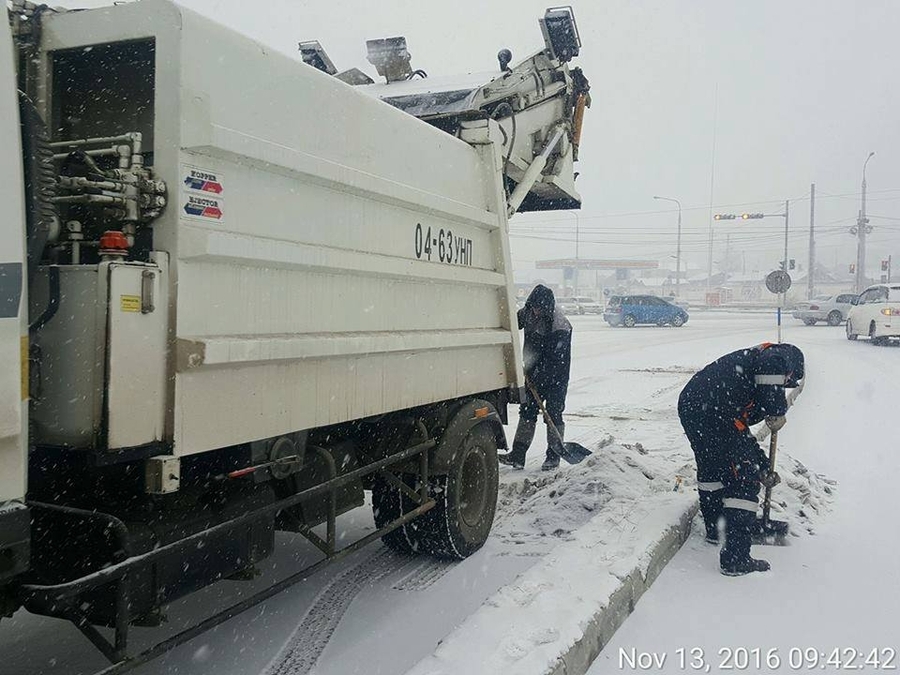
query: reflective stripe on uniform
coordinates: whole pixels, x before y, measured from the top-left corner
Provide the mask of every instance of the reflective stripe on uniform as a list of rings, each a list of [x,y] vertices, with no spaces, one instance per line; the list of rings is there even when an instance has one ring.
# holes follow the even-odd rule
[[[717,481],[715,482],[698,482],[697,486],[698,490],[705,491],[715,491],[719,490],[724,489],[724,483]]]
[[[756,512],[758,505],[756,501],[734,498],[725,498],[723,501],[723,507],[726,508],[737,509]]]
[[[777,385],[784,386],[786,383],[786,376],[779,374],[763,374],[755,376],[755,383],[758,385]]]

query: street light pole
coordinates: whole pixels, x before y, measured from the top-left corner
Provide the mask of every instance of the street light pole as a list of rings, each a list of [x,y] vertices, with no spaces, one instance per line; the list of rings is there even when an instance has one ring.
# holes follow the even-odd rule
[[[867,227],[868,220],[866,216],[866,167],[871,158],[875,155],[874,151],[869,153],[864,163],[863,167],[861,189],[861,206],[859,214],[857,226],[858,244],[856,274],[856,292],[861,293],[865,286],[866,243]]]
[[[578,212],[573,210],[568,211],[573,214],[576,220],[575,243],[575,259],[574,282],[574,290],[573,295],[578,297],[579,267],[579,242],[580,238],[579,234],[580,226],[580,221]]]
[[[677,232],[676,267],[676,285],[675,292],[676,298],[680,298],[681,252],[682,213],[682,205],[678,199],[658,196],[654,196],[654,200],[660,200],[673,202],[677,204],[678,209]]]

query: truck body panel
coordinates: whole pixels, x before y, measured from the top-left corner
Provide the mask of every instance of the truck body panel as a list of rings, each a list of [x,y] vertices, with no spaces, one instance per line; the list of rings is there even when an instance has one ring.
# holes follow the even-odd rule
[[[27,383],[28,348],[27,325],[27,272],[25,264],[25,216],[20,136],[15,63],[9,30],[0,30],[0,120],[0,146],[5,150],[0,158],[0,222],[0,344],[0,460],[0,507],[6,501],[23,499],[26,491],[27,405],[28,388]]]
[[[148,47],[133,62],[146,70],[148,53],[153,53],[153,115],[130,113],[125,100],[121,117],[142,127],[155,176],[169,184],[169,204],[153,225],[153,247],[170,253],[169,283],[172,356],[168,363],[168,402],[145,402],[142,415],[167,414],[166,439],[175,454],[184,455],[521,384],[509,291],[506,216],[496,201],[500,175],[471,146],[315,70],[191,12],[157,0],[147,0],[127,6],[46,16],[42,28],[46,73],[93,72],[105,64],[72,63],[74,51],[93,45],[129,41]],[[51,85],[40,104],[48,117],[70,105]],[[154,440],[153,434],[122,431],[136,445]],[[129,128],[110,126],[102,134],[125,133]],[[71,129],[78,138],[100,129]]]

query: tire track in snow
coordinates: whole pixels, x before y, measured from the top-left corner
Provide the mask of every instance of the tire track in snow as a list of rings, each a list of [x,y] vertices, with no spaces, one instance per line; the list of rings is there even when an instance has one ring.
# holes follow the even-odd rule
[[[280,651],[264,670],[262,675],[304,675],[312,670],[353,601],[364,588],[377,583],[387,576],[398,571],[410,563],[412,559],[383,547],[373,555],[348,569],[330,581],[307,609],[300,623]]]
[[[461,561],[445,561],[434,559],[424,559],[406,575],[392,586],[396,590],[410,592],[420,591],[426,589],[434,584]]]

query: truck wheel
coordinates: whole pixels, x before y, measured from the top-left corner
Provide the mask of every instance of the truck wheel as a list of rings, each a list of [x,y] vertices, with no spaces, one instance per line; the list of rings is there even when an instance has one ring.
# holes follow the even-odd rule
[[[454,458],[448,475],[435,477],[432,482],[432,495],[437,505],[419,519],[421,542],[424,549],[437,557],[449,559],[464,559],[482,547],[489,535],[495,514],[498,491],[498,466],[496,440],[488,424],[479,424],[471,429],[461,444]]]
[[[829,313],[827,318],[827,322],[829,326],[838,326],[842,320],[842,316],[840,311],[834,310]]]
[[[635,317],[629,314],[623,317],[623,325],[627,327],[634,327],[636,323]]]
[[[372,490],[372,506],[376,529],[383,527],[407,512],[417,507],[408,496],[376,475]],[[382,536],[382,542],[389,548],[400,553],[409,554],[417,552],[419,548],[419,532],[421,517]],[[413,481],[402,474],[398,476],[408,484],[412,485]]]

